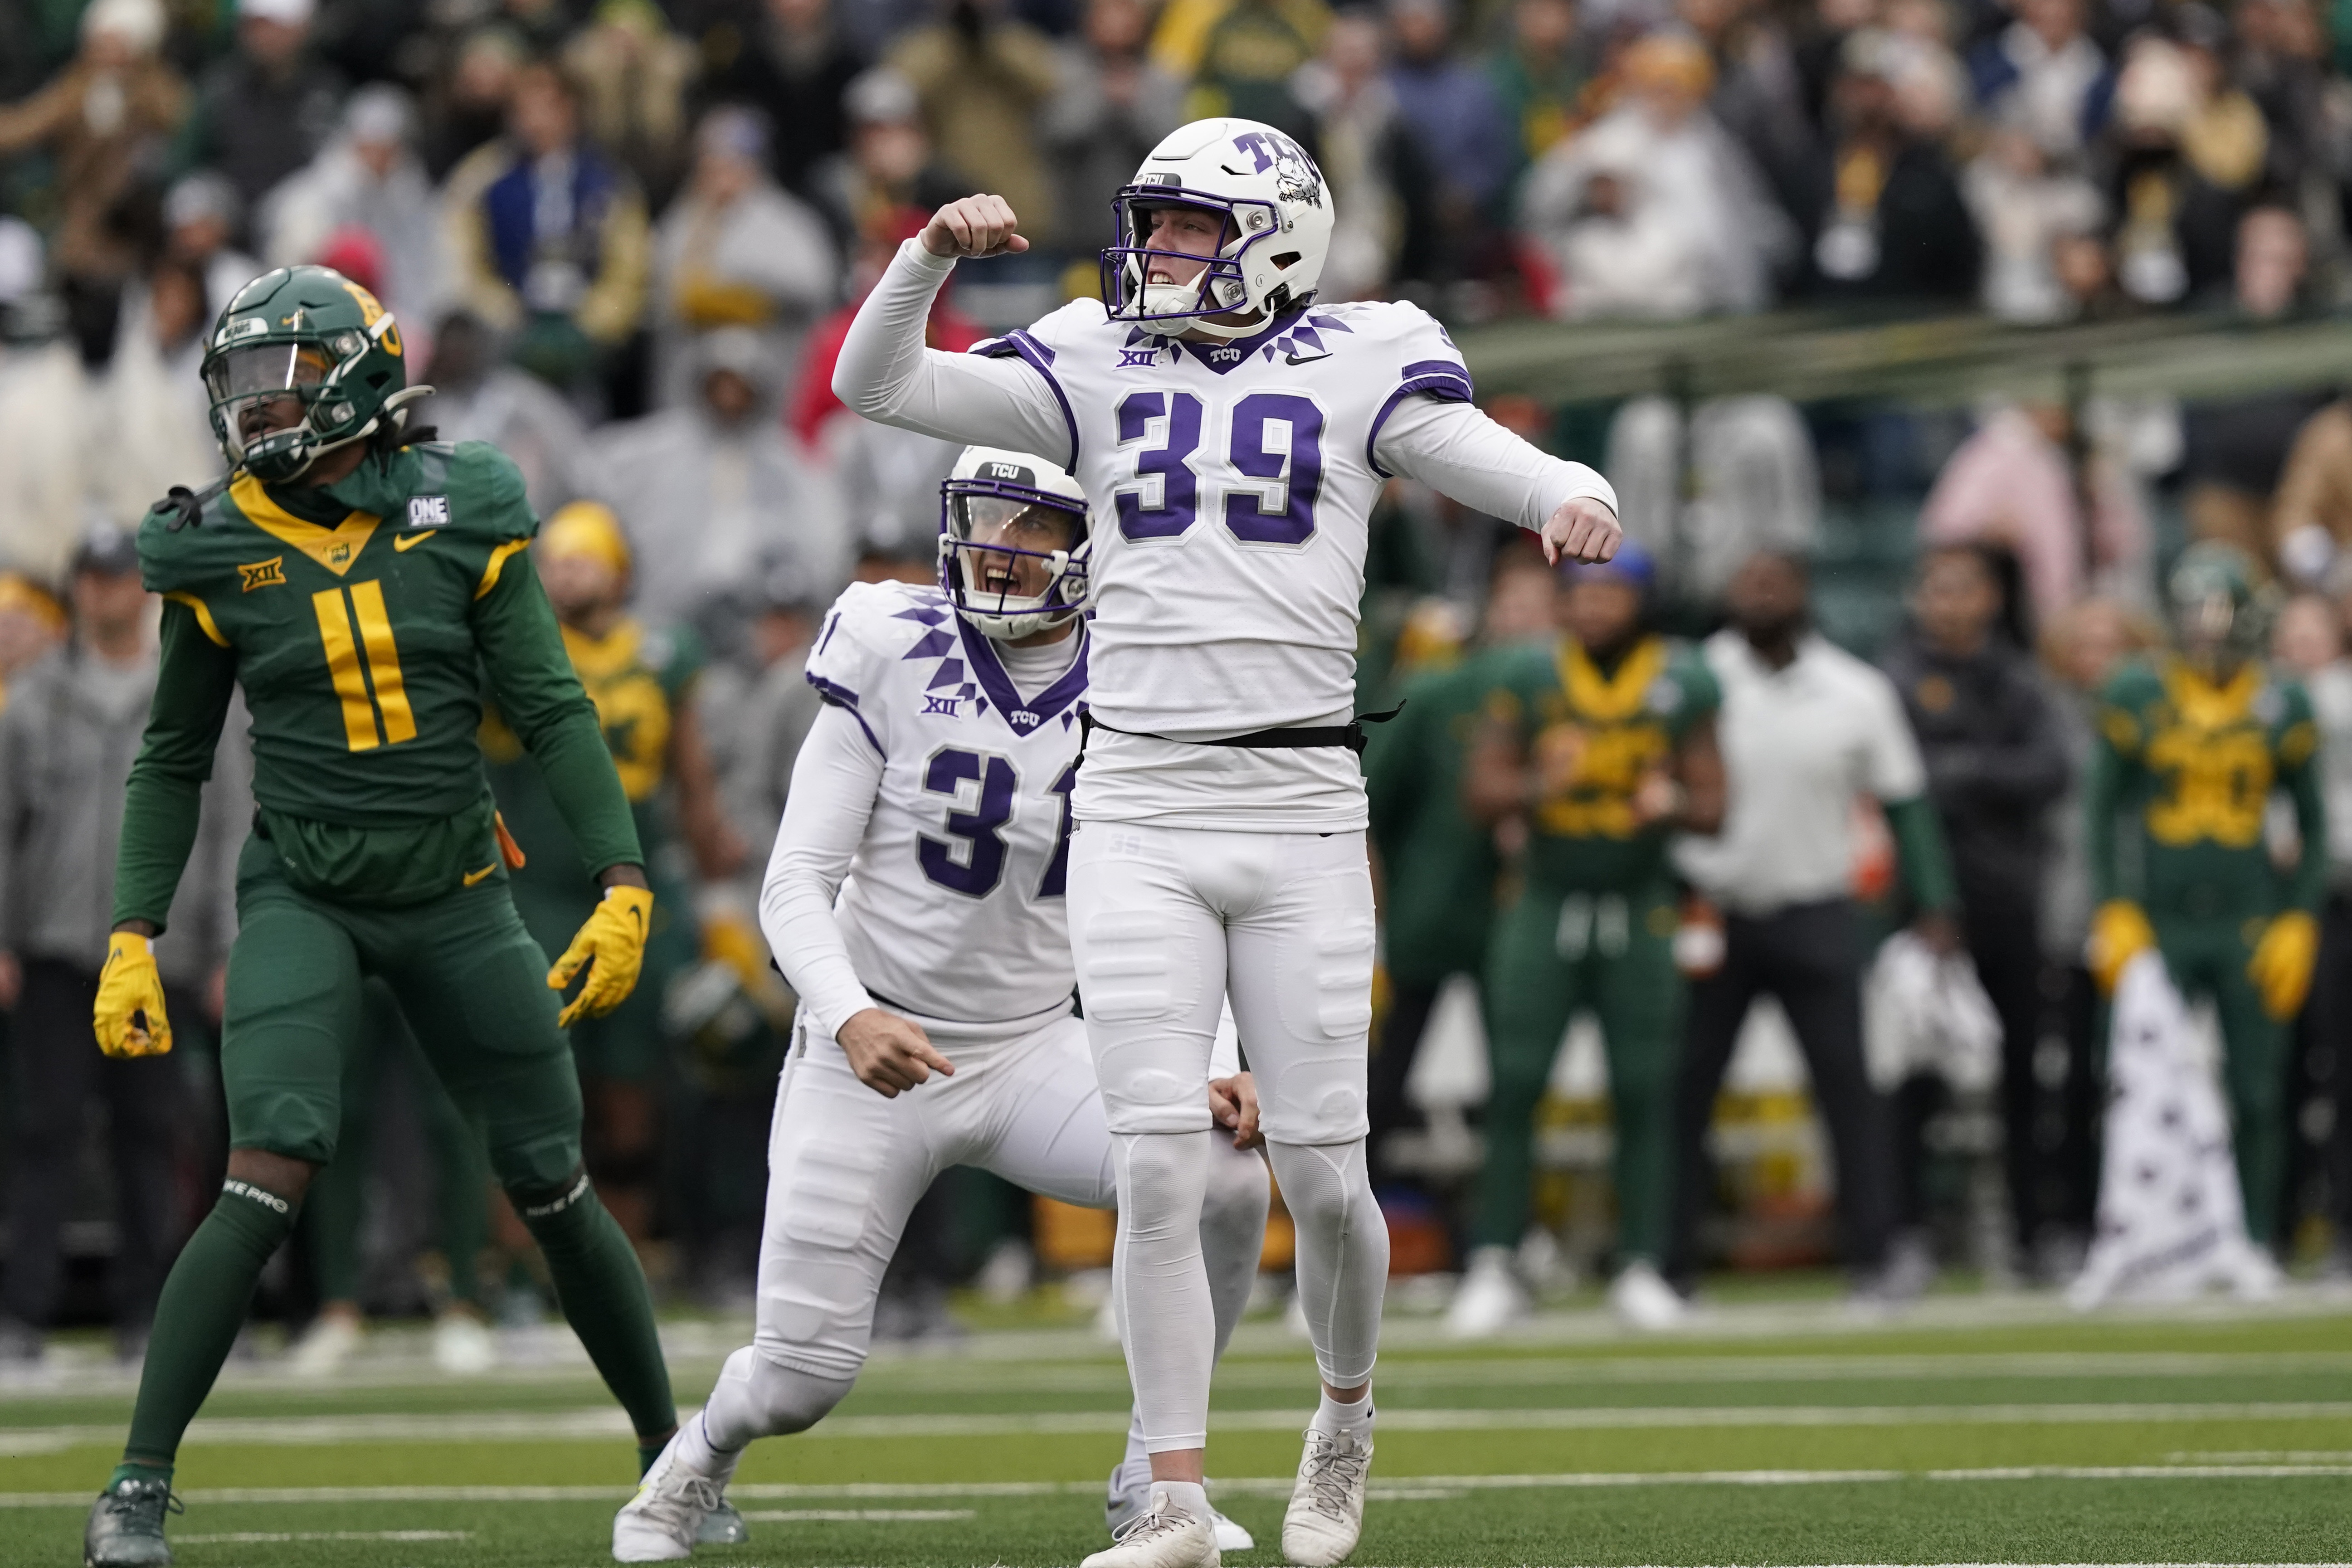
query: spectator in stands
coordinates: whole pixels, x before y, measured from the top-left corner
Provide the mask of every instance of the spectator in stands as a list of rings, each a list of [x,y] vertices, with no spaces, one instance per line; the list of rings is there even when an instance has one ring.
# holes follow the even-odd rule
[[[1945,110],[1939,62],[1902,37],[1871,28],[1846,39],[1832,92],[1830,151],[1817,166],[1802,218],[1811,237],[1806,292],[1825,302],[1883,300],[1957,310],[1976,295],[1982,249],[1935,120]]]
[[[1962,189],[1986,250],[1981,295],[1984,309],[2000,320],[2024,323],[2056,321],[2075,314],[2076,306],[2058,271],[2059,246],[2065,238],[2095,234],[2105,217],[2105,204],[2096,186],[2082,174],[2053,164],[2037,142],[2020,129],[2003,128],[1993,131],[1985,148],[1962,173]]]
[[[1325,35],[1321,53],[1293,77],[1293,93],[1315,118],[1318,161],[1332,191],[1334,229],[1318,293],[1334,300],[1379,297],[1403,261],[1418,262],[1437,218],[1425,204],[1426,184],[1421,153],[1402,124],[1395,93],[1384,69],[1386,41],[1380,17],[1368,10],[1336,16]]]
[[[711,101],[738,103],[762,110],[772,121],[771,164],[780,184],[798,195],[813,196],[817,168],[844,149],[850,123],[845,101],[851,84],[865,68],[859,52],[835,20],[832,0],[765,0],[733,58],[705,79],[704,92]]]
[[[0,1364],[36,1358],[62,1286],[60,1232],[75,1196],[90,1102],[105,1104],[118,1243],[110,1284],[117,1352],[127,1360],[139,1354],[175,1245],[173,1164],[184,1143],[188,1116],[181,1060],[170,1058],[109,1059],[98,1050],[89,1024],[111,912],[115,855],[128,779],[153,694],[159,659],[134,541],[128,530],[103,524],[84,538],[72,559],[73,637],[15,680],[0,727],[0,1001],[14,1009],[14,1174],[5,1296],[0,1296]],[[156,950],[174,1023],[191,1033],[221,1016],[223,967],[235,928],[233,862],[250,813],[241,757],[245,724],[226,725],[190,862]]]
[[[2271,509],[2266,538],[2281,568],[2292,582],[2315,586],[2327,581],[2338,560],[2352,547],[2352,402],[2338,398],[2310,416],[2295,434]]]
[[[2055,1187],[2037,1142],[2042,1109],[2034,1059],[2040,1040],[2042,955],[2038,920],[2049,863],[2048,813],[2069,786],[2070,766],[2063,730],[2032,661],[2022,606],[2011,603],[2018,565],[1996,547],[1963,543],[1933,548],[1922,557],[1910,599],[1911,622],[1880,660],[1918,741],[1928,792],[1958,877],[1963,939],[1979,981],[2000,1019],[2004,1158],[2017,1243],[2031,1251],[2057,1221]]]
[[[2116,88],[2111,195],[2121,217],[2118,271],[2126,292],[2153,306],[2224,296],[2231,282],[2237,225],[2267,162],[2267,129],[2253,101],[2227,84],[2220,59],[2219,20],[2198,5],[2187,5],[2175,14],[2179,39],[2146,33],[2132,41]]]
[[[80,49],[66,69],[28,100],[0,109],[0,159],[46,148],[56,163],[58,217],[50,259],[68,291],[96,294],[110,301],[138,266],[137,244],[121,222],[160,162],[164,146],[187,116],[188,94],[180,78],[159,56],[166,22],[161,0],[94,0],[80,13]]]
[[[847,151],[821,165],[813,178],[823,205],[844,246],[854,253],[862,237],[895,226],[900,214],[912,209],[927,216],[975,188],[966,178],[940,161],[923,123],[919,98],[911,82],[894,69],[879,68],[863,74],[851,86],[845,100],[851,128]]]
[[[946,161],[976,187],[1003,196],[1029,232],[1050,236],[1056,225],[1051,184],[1039,153],[1036,131],[1037,111],[1059,87],[1059,58],[1050,38],[1008,14],[1008,0],[938,0],[939,18],[902,37],[887,54],[887,63],[914,88],[929,137]]]
[[[786,557],[756,575],[746,637],[736,657],[709,667],[695,693],[723,807],[736,833],[745,844],[754,904],[758,880],[772,853],[797,754],[823,701],[803,678],[808,651],[828,602],[816,584]]]
[[[1514,181],[1569,135],[1580,115],[1582,100],[1593,64],[1580,38],[1576,0],[1513,0],[1509,40],[1490,57],[1487,68],[1499,105],[1514,137],[1511,175]]]
[[[2025,134],[2051,159],[2064,160],[2078,157],[2105,124],[2116,82],[2103,52],[2085,32],[2083,0],[2017,0],[2012,8],[2016,20],[1972,50],[1967,62],[1979,110],[1997,125]]]
[[[218,315],[240,289],[265,269],[261,263],[235,241],[245,212],[240,196],[225,176],[202,169],[180,178],[166,194],[163,208],[164,251],[173,260],[199,270],[204,277],[209,313]]]
[[[1454,51],[1453,0],[1386,0],[1394,52],[1387,75],[1402,122],[1428,173],[1440,238],[1432,258],[1444,279],[1485,269],[1480,249],[1488,244],[1500,213],[1500,198],[1517,161],[1512,130],[1488,75]]]
[[[412,419],[412,427],[434,426],[445,441],[484,440],[500,447],[521,470],[530,508],[541,519],[587,492],[590,444],[588,432],[573,407],[539,378],[504,363],[498,353],[497,334],[473,315],[459,310],[441,319],[431,332],[432,351],[425,379],[436,391]]]
[[[398,88],[374,83],[355,92],[345,110],[340,132],[325,151],[266,196],[256,224],[261,253],[270,266],[291,266],[320,260],[331,237],[345,229],[362,229],[373,237],[383,261],[374,291],[403,325],[412,354],[424,350],[432,319],[448,287],[448,258],[437,194],[414,149],[414,117],[407,97]]]
[[[2269,142],[2263,184],[2275,190],[2300,191],[2310,178],[2335,181],[2335,123],[2329,103],[2331,87],[2322,21],[2309,0],[2242,0],[2230,13],[2233,33],[2231,79],[2261,110]]]
[[[1734,143],[1706,108],[1713,67],[1699,46],[1680,36],[1654,34],[1628,47],[1618,65],[1625,100],[1606,117],[1556,147],[1531,171],[1523,188],[1521,219],[1530,237],[1549,248],[1562,278],[1552,313],[1573,316],[1621,314],[1673,317],[1759,309],[1767,302],[1771,268],[1792,247],[1793,233],[1745,152]]]
[[[663,216],[654,237],[654,310],[657,396],[665,405],[693,396],[687,363],[697,336],[726,326],[748,329],[760,334],[770,359],[768,384],[787,384],[810,322],[835,303],[839,280],[832,237],[815,211],[775,184],[768,174],[768,125],[758,110],[725,106],[708,114],[696,132],[697,156],[691,181]]]
[[[852,548],[831,480],[792,443],[777,416],[779,391],[765,345],[755,332],[726,327],[698,339],[692,359],[697,396],[684,405],[598,432],[595,491],[623,520],[637,565],[634,610],[649,626],[663,629],[696,622],[708,605],[780,561],[790,560],[828,593],[848,579]]]
[[[2085,455],[2093,508],[2087,531],[2069,441],[2073,435],[2071,416],[2060,404],[1998,407],[1947,461],[1919,516],[1921,542],[1937,544],[1981,542],[2004,546],[2020,559],[2035,617],[2046,625],[2095,584],[2105,591],[2137,572],[2149,552],[2151,531],[2125,477],[2102,455]]]
[[[104,445],[85,458],[86,489],[104,516],[127,521],[139,518],[173,485],[201,486],[222,472],[223,458],[209,420],[209,404],[197,371],[214,316],[208,307],[202,275],[193,268],[166,257],[149,270],[142,287],[130,291],[113,356],[86,394],[89,401],[83,416]],[[119,440],[121,432],[136,432],[135,440]]]
[[[1819,157],[1820,128],[1810,105],[1796,48],[1776,8],[1752,0],[1679,0],[1675,11],[1708,51],[1717,74],[1709,111],[1759,166],[1780,205],[1794,208]],[[1906,0],[1887,5],[1890,26]],[[1926,0],[1940,30],[1940,8]]]
[[[1261,121],[1301,139],[1312,132],[1306,110],[1291,88],[1296,72],[1318,52],[1334,16],[1323,0],[1169,0],[1154,33],[1153,57],[1177,78],[1195,84],[1186,104],[1187,118],[1228,114]]]
[[[589,23],[565,42],[561,58],[567,75],[579,89],[583,121],[590,140],[627,167],[656,208],[667,204],[686,171],[690,156],[688,92],[701,66],[696,47],[675,32],[654,0],[600,0]]]
[[[1081,263],[1088,262],[1103,244],[1111,197],[1133,177],[1148,153],[1182,121],[1183,85],[1151,61],[1145,51],[1152,13],[1144,0],[1087,0],[1078,37],[1062,47],[1061,87],[1040,111],[1039,140],[1058,176],[1056,200],[1059,249]],[[1328,177],[1332,148],[1325,147],[1323,166]]]
[[[420,147],[429,174],[437,182],[446,177],[461,160],[504,132],[515,77],[526,59],[524,47],[510,29],[491,25],[475,29],[460,40],[445,72],[434,78],[425,94]]]
[[[203,76],[178,153],[183,166],[215,169],[228,180],[249,214],[268,191],[320,153],[334,133],[346,88],[341,77],[319,58],[310,46],[315,0],[237,0],[236,48]]]
[[[16,677],[39,661],[66,634],[69,626],[64,608],[51,592],[17,570],[0,570],[0,711],[4,711]]]
[[[1808,628],[1809,572],[1800,560],[1768,552],[1750,559],[1733,579],[1727,598],[1731,625],[1706,643],[1706,657],[1724,693],[1717,725],[1729,784],[1729,811],[1717,838],[1688,841],[1678,858],[1688,878],[1726,912],[1723,960],[1692,987],[1676,1108],[1678,1174],[1669,1277],[1683,1284],[1696,1278],[1696,1227],[1712,1188],[1706,1139],[1717,1095],[1750,1003],[1766,993],[1780,999],[1808,1061],[1815,1102],[1833,1150],[1843,1252],[1861,1302],[1897,1305],[1926,1287],[1925,1258],[1889,1257],[1895,1194],[1885,1106],[1867,1078],[1862,1055],[1860,976],[1864,956],[1851,889],[1854,804],[1864,795],[1880,803],[1893,830],[1919,936],[1939,952],[1958,948],[1957,892],[1949,858],[1927,795],[1928,782],[1898,696],[1885,677]]]
[[[491,327],[517,335],[513,357],[551,384],[595,404],[592,377],[638,326],[644,310],[649,232],[643,200],[632,178],[583,136],[576,91],[559,68],[533,63],[517,73],[511,96],[508,135],[469,155],[449,176],[444,205],[460,303]]]

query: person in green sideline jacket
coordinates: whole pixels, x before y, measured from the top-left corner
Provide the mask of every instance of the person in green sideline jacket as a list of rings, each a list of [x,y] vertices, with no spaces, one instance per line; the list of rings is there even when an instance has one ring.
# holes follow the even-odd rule
[[[1370,730],[1364,766],[1379,881],[1387,1006],[1370,1068],[1368,1145],[1376,1184],[1397,1180],[1385,1147],[1389,1136],[1414,1121],[1406,1096],[1407,1079],[1440,993],[1452,976],[1479,974],[1494,909],[1498,860],[1490,828],[1471,819],[1462,803],[1462,769],[1486,700],[1503,667],[1531,645],[1547,645],[1552,634],[1555,577],[1532,549],[1507,551],[1496,564],[1475,646],[1413,674],[1396,695],[1403,703],[1395,721]]]
[[[567,1317],[636,1431],[642,1466],[673,1434],[676,1414],[648,1296],[635,1257],[582,1170],[580,1096],[562,1028],[615,1008],[633,989],[653,908],[628,804],[525,549],[535,527],[515,465],[487,444],[438,445],[404,437],[405,369],[397,323],[368,292],[328,268],[269,271],[237,292],[214,326],[201,367],[229,476],[200,495],[179,489],[142,521],[138,542],[146,584],[165,598],[157,693],[124,806],[110,940],[93,1017],[100,1048],[116,1057],[166,1053],[173,1038],[152,952],[197,827],[198,798],[235,689],[250,710],[257,816],[238,864],[238,931],[228,963],[221,1064],[232,1150],[220,1198],[183,1250],[163,1289],[122,1460],[90,1510],[84,1542],[90,1568],[170,1563],[163,1528],[178,1444],[233,1346],[262,1267],[292,1230],[307,1186],[335,1152],[344,1057],[360,1040],[363,982],[383,979],[444,1085],[485,1133],[488,1163],[541,1247]],[[604,891],[552,971],[514,910],[478,740],[485,672],[503,712],[540,763]],[[580,983],[559,1018],[557,992]]]
[[[1448,1331],[1464,1338],[1489,1336],[1526,1311],[1528,1296],[1511,1264],[1531,1210],[1536,1110],[1570,1019],[1582,1006],[1597,1014],[1606,1048],[1612,1108],[1619,1268],[1611,1304],[1636,1326],[1659,1327],[1680,1316],[1681,1301],[1658,1272],[1666,1244],[1673,1164],[1670,1139],[1684,987],[1673,953],[1680,896],[1666,857],[1670,834],[1714,832],[1723,815],[1726,784],[1713,730],[1718,686],[1698,651],[1647,629],[1643,614],[1655,573],[1647,552],[1629,543],[1609,563],[1569,565],[1556,643],[1513,661],[1488,700],[1487,720],[1466,774],[1465,799],[1471,816],[1490,823],[1524,818],[1528,843],[1488,945],[1485,993],[1492,1085],[1485,1122],[1486,1156],[1477,1190],[1471,1261],[1447,1318]]]
[[[570,1038],[586,1106],[586,1147],[590,1168],[609,1207],[644,1255],[653,1229],[661,1117],[659,1087],[667,1050],[661,1012],[667,981],[698,958],[698,943],[690,904],[675,879],[673,846],[682,839],[694,870],[708,880],[722,878],[740,867],[748,851],[725,818],[691,697],[705,659],[690,632],[650,628],[625,611],[635,563],[618,518],[601,503],[575,500],[550,517],[531,552],[560,624],[565,653],[591,700],[629,805],[657,895],[641,987],[609,1016],[575,1025]],[[562,811],[556,787],[495,708],[485,718],[482,738],[493,794],[524,861],[515,871],[511,892],[527,927],[546,951],[557,952],[601,894],[591,865]]]
[[[2111,995],[2130,959],[2153,947],[2183,993],[2210,997],[2220,1016],[2234,1148],[2249,1237],[2275,1248],[2285,1195],[2288,1035],[2309,991],[2319,945],[2316,912],[2326,892],[2327,837],[2316,756],[2320,740],[2310,700],[2300,684],[2272,670],[2262,658],[2271,619],[2246,558],[2232,546],[2209,542],[2189,548],[2168,582],[2178,645],[2174,651],[2126,664],[2101,692],[2085,805],[2094,902],[2089,966],[2102,991]],[[2284,875],[2273,863],[2264,830],[2273,792],[2291,799],[2301,847]]]

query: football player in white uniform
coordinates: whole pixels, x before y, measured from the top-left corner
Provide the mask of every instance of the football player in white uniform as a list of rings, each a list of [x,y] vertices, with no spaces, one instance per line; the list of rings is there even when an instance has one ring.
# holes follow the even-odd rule
[[[800,751],[761,900],[761,926],[801,1003],[772,1124],[754,1342],[730,1355],[701,1415],[685,1423],[614,1523],[614,1559],[636,1563],[688,1557],[710,1515],[731,1525],[722,1490],[751,1439],[806,1430],[847,1394],[866,1355],[877,1294],[910,1210],[943,1168],[968,1163],[1069,1204],[1107,1208],[1116,1201],[1115,1147],[1073,996],[1075,979],[1066,914],[1071,801],[1089,679],[1088,537],[1085,495],[1069,474],[1023,452],[973,448],[961,456],[943,489],[940,586],[852,585],[824,619],[806,668],[825,703]],[[1202,1118],[1230,1129],[1195,1199],[1196,1255],[1221,1350],[1247,1301],[1263,1244],[1269,1185],[1257,1142],[1255,1089],[1227,1049],[1214,1083],[1202,1083]],[[1151,1481],[1139,1416],[1108,1499],[1114,1533],[1149,1513]],[[1213,1521],[1233,1550],[1248,1549],[1248,1533],[1223,1518]],[[742,1540],[740,1526],[702,1538]]]
[[[1297,1286],[1324,1384],[1285,1522],[1282,1551],[1295,1563],[1336,1563],[1358,1539],[1372,1428],[1370,1390],[1387,1259],[1387,1235],[1367,1178],[1365,1077],[1375,929],[1351,690],[1369,514],[1388,476],[1407,473],[1475,509],[1538,530],[1548,556],[1606,560],[1619,541],[1612,490],[1591,468],[1550,458],[1480,414],[1461,356],[1437,321],[1410,304],[1314,300],[1332,228],[1329,190],[1306,152],[1270,126],[1228,119],[1197,121],[1167,136],[1114,202],[1114,244],[1103,253],[1104,300],[1079,300],[963,356],[925,347],[929,302],[958,259],[1027,248],[1009,205],[990,195],[950,203],[901,248],[854,321],[834,374],[835,392],[865,416],[914,430],[1066,458],[1096,516],[1089,743],[1076,783],[1069,866],[1070,921],[1088,1033],[1118,1152],[1120,1247],[1113,1282],[1155,1480],[1150,1515],[1087,1568],[1201,1568],[1218,1560],[1202,1473],[1215,1326],[1193,1229],[1214,1152],[1205,1098],[1212,1037],[1227,994],[1257,1079],[1269,1155],[1297,1231]]]

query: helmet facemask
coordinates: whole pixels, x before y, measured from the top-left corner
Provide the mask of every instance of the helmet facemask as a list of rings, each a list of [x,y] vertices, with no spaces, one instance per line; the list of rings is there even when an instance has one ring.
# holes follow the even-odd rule
[[[1065,623],[1085,613],[1089,591],[1087,522],[1083,504],[1070,498],[1012,481],[981,479],[950,479],[942,485],[942,519],[939,559],[940,583],[957,611],[990,638],[1016,640]]]
[[[1180,187],[1136,185],[1124,188],[1113,200],[1115,227],[1120,242],[1101,252],[1102,286],[1110,318],[1234,339],[1257,331],[1291,302],[1287,285],[1276,285],[1261,305],[1253,305],[1245,276],[1254,249],[1274,244],[1283,228],[1274,202],[1227,196]],[[1153,213],[1170,207],[1195,208],[1219,215],[1223,226],[1215,252],[1209,257],[1150,245]],[[1201,269],[1191,281],[1154,284],[1148,279],[1155,260]],[[1236,323],[1211,318],[1244,312],[1247,318]]]

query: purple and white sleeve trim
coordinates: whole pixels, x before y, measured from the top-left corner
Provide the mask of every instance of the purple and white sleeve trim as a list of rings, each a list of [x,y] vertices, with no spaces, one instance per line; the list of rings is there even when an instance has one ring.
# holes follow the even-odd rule
[[[1038,373],[1053,394],[1065,422],[1069,442],[1069,454],[1064,467],[1075,471],[1078,459],[1079,434],[1071,404],[1050,367],[1055,357],[1055,351],[1026,330],[1017,329],[1003,335],[974,345],[969,353],[985,357],[1019,357]]]
[[[1402,382],[1382,405],[1370,426],[1364,451],[1368,467],[1383,478],[1393,477],[1377,459],[1376,449],[1381,430],[1399,405],[1409,395],[1424,393],[1444,401],[1475,403],[1475,388],[1467,367],[1454,361],[1435,360],[1412,363],[1403,368]]]

